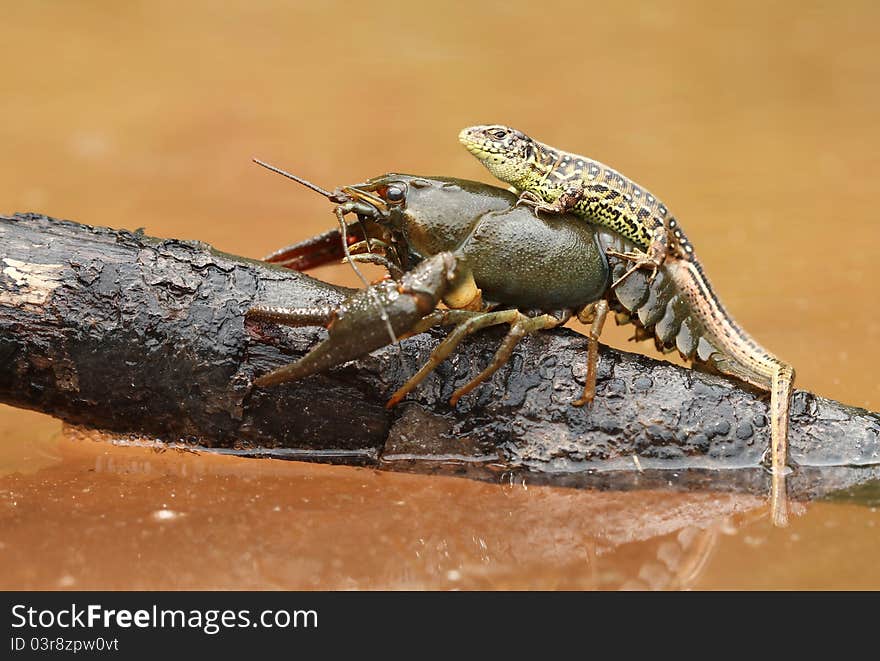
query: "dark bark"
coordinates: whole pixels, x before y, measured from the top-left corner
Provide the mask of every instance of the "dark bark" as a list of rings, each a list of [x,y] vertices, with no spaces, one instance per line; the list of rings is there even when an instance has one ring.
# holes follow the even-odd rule
[[[597,399],[590,409],[570,406],[582,386],[586,338],[566,329],[524,339],[507,366],[452,410],[447,403],[450,394],[487,363],[501,335],[487,330],[466,343],[399,407],[387,412],[383,403],[424,361],[442,332],[421,335],[320,375],[270,389],[251,389],[252,378],[301,356],[325,334],[322,328],[288,329],[244,321],[244,312],[253,304],[300,306],[338,303],[348,290],[256,261],[219,253],[202,243],[151,238],[140,233],[93,227],[27,214],[0,219],[0,402],[47,412],[72,423],[242,453],[373,464],[400,470],[459,472],[477,477],[528,473],[530,481],[609,488],[666,485],[763,491],[767,478],[759,463],[769,438],[765,397],[731,380],[608,348],[602,348]],[[800,391],[795,394],[790,440],[792,460],[799,466],[790,480],[790,492],[810,497],[879,477],[880,415]]]

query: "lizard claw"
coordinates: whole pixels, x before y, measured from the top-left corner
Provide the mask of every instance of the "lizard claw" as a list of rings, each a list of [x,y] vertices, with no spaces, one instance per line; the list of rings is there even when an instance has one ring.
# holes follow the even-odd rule
[[[543,202],[539,198],[529,191],[525,191],[520,194],[515,206],[525,205],[526,206],[535,207]]]
[[[624,260],[632,262],[632,266],[619,278],[610,286],[614,289],[633,273],[639,269],[644,268],[650,268],[652,272],[648,279],[648,283],[653,283],[658,273],[661,264],[656,259],[645,253],[637,249],[629,252],[620,252],[614,249],[608,248],[605,253],[610,256],[614,256]]]
[[[546,206],[542,200],[529,191],[524,191],[520,196],[515,205],[517,207],[522,206],[526,206],[531,208],[535,217],[540,218],[539,212],[546,209]]]

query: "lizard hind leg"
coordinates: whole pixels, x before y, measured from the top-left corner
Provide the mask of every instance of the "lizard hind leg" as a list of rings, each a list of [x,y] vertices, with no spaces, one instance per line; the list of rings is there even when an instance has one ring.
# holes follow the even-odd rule
[[[635,271],[642,268],[647,268],[653,270],[648,282],[653,282],[659,268],[666,259],[668,247],[668,229],[665,225],[655,228],[647,252],[637,249],[625,252],[620,252],[609,248],[605,251],[607,255],[633,262],[632,266],[619,278],[611,286],[612,290],[618,286]]]

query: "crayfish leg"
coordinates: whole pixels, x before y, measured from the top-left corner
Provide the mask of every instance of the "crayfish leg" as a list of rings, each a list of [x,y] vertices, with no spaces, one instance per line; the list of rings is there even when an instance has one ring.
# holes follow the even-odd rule
[[[461,323],[474,316],[475,312],[457,309],[453,310],[443,309],[445,310],[437,310],[427,315],[406,332],[399,335],[400,340],[406,339],[422,333],[436,326],[453,325]]]
[[[382,255],[374,253],[364,253],[354,254],[351,255],[351,260],[360,263],[371,263],[385,268],[392,279],[398,280],[402,278],[403,272],[397,265]]]
[[[571,316],[564,314],[562,318],[547,314],[532,318],[526,316],[519,312],[515,311],[503,311],[489,314],[500,315],[494,323],[510,323],[511,327],[495,354],[491,363],[475,377],[465,385],[457,389],[450,398],[450,405],[455,406],[460,398],[470,392],[493,375],[496,371],[508,361],[513,350],[522,338],[536,331],[553,328],[565,322]],[[512,313],[512,318],[506,317]]]
[[[583,320],[592,318],[588,346],[587,369],[583,394],[580,398],[572,402],[573,406],[579,407],[592,402],[595,397],[598,361],[598,341],[601,335],[608,312],[608,303],[604,299],[587,307],[578,317]]]
[[[459,321],[455,321],[450,317],[450,322],[458,324],[449,334],[432,352],[427,362],[395,392],[386,404],[386,408],[392,408],[427,377],[438,365],[444,361],[467,336],[483,328],[501,323],[505,323],[506,319],[502,319],[497,315],[516,314],[516,310],[488,313],[474,312],[462,310],[454,310]],[[440,323],[439,319],[434,325]]]
[[[448,358],[458,345],[468,336],[484,328],[507,323],[511,328],[496,353],[491,364],[465,385],[455,391],[450,400],[450,405],[454,406],[458,400],[492,375],[508,360],[516,344],[525,336],[537,331],[552,328],[564,323],[570,318],[570,312],[566,311],[561,315],[546,314],[531,318],[516,310],[504,310],[492,312],[480,312],[461,310],[451,310],[435,313],[425,318],[421,324],[433,324],[458,323],[443,341],[434,349],[425,365],[395,392],[386,405],[389,409],[398,403],[417,386],[441,363]]]

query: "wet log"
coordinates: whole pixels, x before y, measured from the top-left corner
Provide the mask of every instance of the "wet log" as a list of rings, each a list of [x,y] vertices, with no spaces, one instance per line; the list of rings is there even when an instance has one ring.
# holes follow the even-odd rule
[[[768,480],[760,461],[769,441],[766,397],[733,380],[602,347],[597,399],[590,408],[570,406],[583,384],[586,338],[566,328],[526,338],[495,377],[451,409],[448,397],[488,362],[501,335],[489,329],[466,342],[408,400],[389,412],[383,405],[389,396],[422,364],[444,331],[426,333],[300,382],[264,389],[252,388],[253,378],[303,355],[326,334],[322,328],[289,329],[244,320],[246,310],[254,304],[298,306],[336,304],[350,291],[285,269],[215,251],[204,243],[150,237],[138,232],[89,226],[33,214],[0,216],[0,402],[46,412],[73,424],[237,454],[367,464],[389,469],[462,473],[479,478],[528,479],[536,482],[605,488],[666,486],[764,491]],[[880,477],[880,415],[797,390],[794,400],[790,444],[794,472],[788,484],[793,495],[813,497]]]

